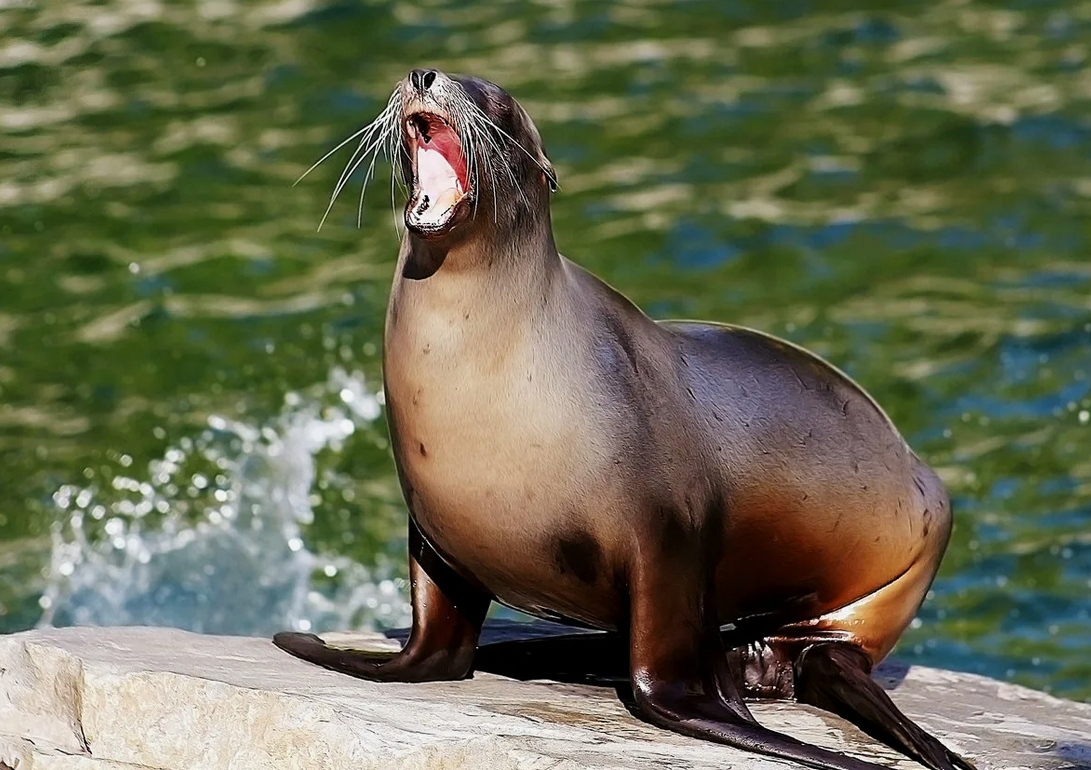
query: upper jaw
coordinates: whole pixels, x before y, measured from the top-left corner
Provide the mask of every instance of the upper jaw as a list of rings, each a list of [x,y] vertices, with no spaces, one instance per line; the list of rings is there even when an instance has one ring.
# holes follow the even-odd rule
[[[454,122],[447,109],[438,103],[435,99],[423,98],[418,94],[413,92],[406,96],[403,102],[402,113],[402,124],[404,133],[408,121],[412,116],[424,113],[435,115],[441,118],[450,125]]]

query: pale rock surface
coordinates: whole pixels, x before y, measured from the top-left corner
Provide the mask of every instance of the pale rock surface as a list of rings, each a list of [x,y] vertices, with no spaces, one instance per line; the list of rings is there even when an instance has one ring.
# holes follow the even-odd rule
[[[332,673],[291,658],[264,639],[208,636],[161,628],[74,628],[36,631],[0,637],[0,770],[189,770],[194,767],[251,770],[286,768],[417,770],[571,770],[774,769],[791,765],[672,734],[633,718],[611,688],[542,681],[523,682],[483,673],[463,682],[413,685],[375,684]],[[1091,707],[976,676],[888,663],[878,674],[897,704],[984,770],[995,768],[1091,768]],[[761,723],[799,738],[905,770],[920,766],[877,744],[838,717],[792,703],[756,703],[752,708]],[[327,636],[371,648],[396,648],[397,644],[380,635]]]

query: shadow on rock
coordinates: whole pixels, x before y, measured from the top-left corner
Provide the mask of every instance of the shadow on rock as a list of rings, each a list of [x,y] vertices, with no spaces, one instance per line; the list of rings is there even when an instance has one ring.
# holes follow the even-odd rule
[[[484,625],[475,661],[475,671],[491,673],[522,681],[535,680],[614,687],[627,684],[629,680],[627,639],[622,634],[580,629],[545,621],[526,622],[505,620],[491,620]],[[875,670],[875,679],[887,690],[896,690],[908,673],[909,665],[896,661],[886,661]],[[724,630],[721,635],[726,649],[748,642],[735,630]],[[409,629],[398,629],[386,632],[386,637],[405,642]]]

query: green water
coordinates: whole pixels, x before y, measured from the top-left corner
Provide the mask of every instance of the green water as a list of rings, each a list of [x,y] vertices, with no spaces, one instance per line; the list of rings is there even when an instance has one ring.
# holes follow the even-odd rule
[[[895,654],[902,659],[984,673],[1089,701],[1091,630],[1091,258],[1086,254],[1091,187],[1091,90],[1087,87],[1091,2],[680,2],[330,3],[317,0],[209,0],[193,3],[0,1],[0,631],[49,622],[152,622],[245,634],[293,625],[390,624],[404,619],[403,508],[376,403],[383,310],[397,246],[385,169],[368,193],[357,230],[357,182],[315,231],[345,155],[291,186],[310,163],[377,113],[393,85],[409,68],[426,64],[494,79],[518,97],[536,121],[561,179],[553,218],[560,248],[658,316],[702,317],[759,327],[812,348],[852,374],[881,402],[917,451],[940,470],[955,499],[957,529],[931,596]]]

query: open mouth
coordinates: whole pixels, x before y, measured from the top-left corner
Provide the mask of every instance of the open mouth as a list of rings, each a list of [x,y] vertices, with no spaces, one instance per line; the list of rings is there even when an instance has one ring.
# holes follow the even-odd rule
[[[432,232],[440,230],[453,218],[457,205],[470,194],[466,164],[458,134],[444,116],[428,112],[416,112],[405,119],[405,129],[413,176],[411,197],[406,214],[406,224],[417,231]]]

